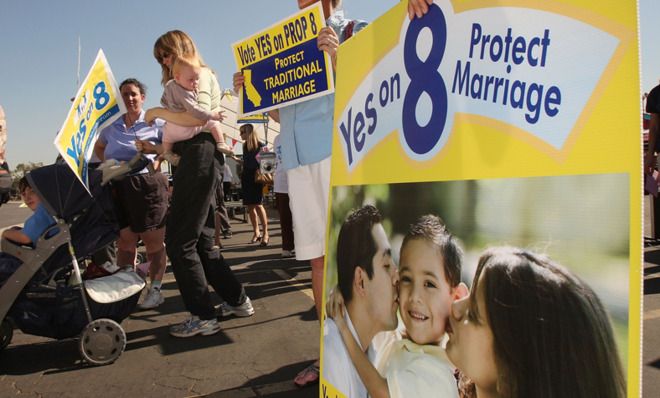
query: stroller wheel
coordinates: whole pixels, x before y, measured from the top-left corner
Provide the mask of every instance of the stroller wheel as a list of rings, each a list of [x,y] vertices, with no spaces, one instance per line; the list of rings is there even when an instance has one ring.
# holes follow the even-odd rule
[[[145,254],[141,252],[138,252],[136,257],[137,263],[137,264],[141,264],[147,262],[147,258]]]
[[[12,339],[13,335],[13,325],[8,319],[4,319],[0,326],[0,350],[6,348],[10,343]]]
[[[79,350],[84,360],[94,365],[106,365],[112,363],[121,355],[125,348],[126,342],[126,334],[120,325],[111,319],[101,318],[91,322],[86,326],[82,332],[79,343]]]

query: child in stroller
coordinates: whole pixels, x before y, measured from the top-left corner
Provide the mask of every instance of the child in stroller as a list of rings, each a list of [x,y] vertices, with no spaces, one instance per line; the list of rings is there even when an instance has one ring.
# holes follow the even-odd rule
[[[32,189],[25,175],[18,183],[18,188],[25,205],[35,213],[27,219],[24,224],[24,228],[11,228],[3,231],[2,238],[24,245],[32,245],[44,231],[55,223],[55,220],[51,217],[43,206],[38,196]],[[4,281],[0,275],[0,284]],[[3,271],[0,268],[0,273]]]
[[[0,349],[4,348],[11,342],[14,326],[26,333],[58,339],[70,338],[80,334],[79,347],[82,357],[91,364],[101,365],[111,363],[119,357],[125,348],[126,336],[119,323],[133,311],[145,282],[131,270],[122,271],[109,276],[82,282],[77,261],[87,256],[116,239],[118,232],[109,186],[101,186],[101,172],[92,172],[89,177],[89,194],[67,165],[55,164],[34,170],[27,175],[27,180],[54,222],[33,242],[33,246],[24,246],[3,238],[1,244],[5,259],[12,255],[17,265],[16,269],[0,287]]]
[[[18,183],[18,188],[25,205],[31,209],[34,213],[25,221],[23,228],[17,227],[13,227],[5,230],[2,234],[2,238],[19,244],[33,247],[34,242],[50,227],[55,224],[55,220],[48,213],[38,197],[29,184],[27,177],[24,176]],[[21,262],[18,258],[6,253],[0,252],[0,287],[20,266]]]

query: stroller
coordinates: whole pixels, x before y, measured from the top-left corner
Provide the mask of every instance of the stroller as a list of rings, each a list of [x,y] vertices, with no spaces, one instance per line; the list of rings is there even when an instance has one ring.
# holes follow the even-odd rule
[[[144,280],[131,270],[123,270],[105,277],[82,281],[78,262],[116,239],[119,234],[109,186],[101,186],[101,172],[92,172],[89,177],[91,197],[67,165],[55,164],[34,170],[27,175],[30,185],[40,198],[43,206],[57,221],[35,243],[34,247],[19,246],[5,239],[1,241],[3,253],[16,257],[17,268],[0,287],[0,351],[11,342],[14,326],[25,333],[57,339],[65,339],[80,335],[78,347],[83,360],[95,365],[103,365],[113,363],[124,351],[126,343],[126,335],[119,323],[132,312],[145,285]]]

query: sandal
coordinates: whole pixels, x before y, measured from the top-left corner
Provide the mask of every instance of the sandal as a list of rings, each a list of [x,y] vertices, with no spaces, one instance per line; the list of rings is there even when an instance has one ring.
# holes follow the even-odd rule
[[[320,371],[319,366],[316,362],[310,365],[300,372],[294,379],[294,384],[299,387],[305,387],[305,386],[318,383]]]
[[[253,236],[250,243],[256,243],[260,241],[261,241],[262,237],[261,235],[253,235]]]
[[[266,246],[268,245],[269,241],[269,236],[266,236],[262,237],[260,245],[265,247]]]

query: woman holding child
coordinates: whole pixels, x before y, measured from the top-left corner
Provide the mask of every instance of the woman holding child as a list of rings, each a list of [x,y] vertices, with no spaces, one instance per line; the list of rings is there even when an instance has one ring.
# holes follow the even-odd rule
[[[251,316],[255,311],[242,286],[218,250],[214,248],[214,214],[213,209],[217,170],[221,170],[222,156],[216,149],[216,141],[208,130],[203,130],[189,139],[174,144],[172,150],[180,157],[174,177],[172,197],[167,225],[166,247],[185,306],[192,315],[189,319],[170,328],[170,334],[176,337],[190,337],[198,334],[209,335],[217,333],[220,328],[206,280],[225,302],[220,306],[220,315]],[[162,84],[166,85],[174,76],[171,68],[176,57],[184,57],[195,60],[195,64],[206,66],[192,40],[185,32],[174,30],[161,35],[154,45],[153,53],[162,70]],[[213,100],[212,92],[217,92],[217,81],[209,68],[203,67],[200,73],[197,89],[197,100],[199,106],[209,111]],[[176,113],[161,108],[148,111],[147,120],[159,117],[182,126],[194,126],[205,124],[187,112]],[[145,149],[154,149],[146,145]]]
[[[610,323],[604,308],[592,289],[560,265],[544,257],[521,249],[509,247],[490,248],[480,258],[470,296],[459,282],[462,252],[436,216],[423,216],[404,238],[401,250],[399,294],[399,313],[405,326],[404,335],[389,332],[380,346],[375,367],[359,347],[344,321],[342,300],[335,291],[328,302],[328,315],[334,320],[354,364],[371,397],[397,397],[424,396],[486,398],[534,398],[592,397],[625,398],[625,382]],[[458,388],[446,357],[459,369],[463,377],[471,380]],[[440,344],[446,331],[449,338],[446,347],[446,355]]]

